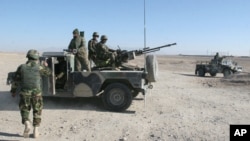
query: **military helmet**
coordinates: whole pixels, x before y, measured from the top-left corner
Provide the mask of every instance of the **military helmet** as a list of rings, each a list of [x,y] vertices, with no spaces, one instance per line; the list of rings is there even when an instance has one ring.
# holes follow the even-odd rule
[[[94,36],[99,37],[99,36],[98,32],[94,32],[92,36]]]
[[[79,30],[77,28],[73,30],[73,34],[79,34]]]
[[[31,49],[27,52],[27,53],[26,57],[30,59],[38,60],[39,58],[39,54],[37,50]]]
[[[102,35],[101,38],[101,40],[107,40],[108,39],[106,35]]]

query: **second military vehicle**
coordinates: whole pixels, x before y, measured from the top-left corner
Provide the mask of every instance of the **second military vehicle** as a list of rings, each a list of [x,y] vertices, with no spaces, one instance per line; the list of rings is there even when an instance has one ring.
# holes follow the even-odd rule
[[[217,73],[223,73],[224,77],[228,77],[230,75],[234,73],[241,72],[242,72],[242,67],[237,65],[237,63],[232,61],[232,60],[227,57],[223,56],[224,57],[216,57],[215,55],[215,58],[208,62],[201,61],[196,64],[195,73],[196,75],[204,77],[206,73],[208,73],[212,76],[216,76]]]

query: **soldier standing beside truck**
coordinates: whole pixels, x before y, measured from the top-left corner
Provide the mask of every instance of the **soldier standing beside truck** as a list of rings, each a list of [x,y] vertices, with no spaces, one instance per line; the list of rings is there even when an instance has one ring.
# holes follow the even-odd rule
[[[32,49],[28,51],[27,55],[28,61],[24,64],[20,65],[17,70],[14,77],[14,81],[12,82],[11,91],[13,97],[15,97],[17,92],[17,89],[20,88],[20,98],[19,107],[22,119],[22,124],[26,125],[25,126],[25,127],[23,135],[26,139],[27,138],[29,137],[29,132],[31,128],[30,125],[29,113],[32,107],[33,111],[33,124],[34,128],[33,133],[35,139],[39,136],[38,127],[40,126],[41,120],[41,116],[43,105],[42,93],[41,86],[41,76],[49,76],[51,73],[50,69],[46,66],[48,65],[45,61],[42,67],[38,62],[39,56],[38,51]]]
[[[70,51],[75,52],[72,50],[76,50],[77,51],[75,55],[75,61],[76,67],[76,71],[81,71],[83,70],[90,71],[89,60],[88,62],[87,52],[86,48],[85,41],[84,37],[81,37],[78,29],[74,29],[73,32],[73,39],[71,40],[69,45],[68,48]]]

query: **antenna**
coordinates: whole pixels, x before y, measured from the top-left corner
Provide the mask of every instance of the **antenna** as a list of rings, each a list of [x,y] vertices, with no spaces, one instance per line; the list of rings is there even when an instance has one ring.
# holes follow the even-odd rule
[[[144,1],[144,50],[146,47],[146,4],[145,0]]]
[[[144,51],[146,48],[146,2],[145,1],[147,0],[144,0]],[[144,66],[145,70],[144,70],[146,74],[147,72],[147,68],[146,70],[147,66],[146,68],[146,61],[145,63],[146,58],[146,54],[144,54]],[[146,108],[146,95],[147,95],[145,92],[144,97],[144,108]]]

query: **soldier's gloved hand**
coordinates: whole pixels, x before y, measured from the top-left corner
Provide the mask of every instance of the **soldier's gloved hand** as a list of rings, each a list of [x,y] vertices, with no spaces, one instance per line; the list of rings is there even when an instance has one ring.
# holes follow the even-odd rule
[[[16,95],[16,93],[12,93],[12,97],[15,97]]]
[[[44,60],[43,65],[47,67],[48,65],[49,64],[45,61]]]
[[[76,50],[78,49],[73,49],[72,52],[75,56],[76,55],[78,51]]]

